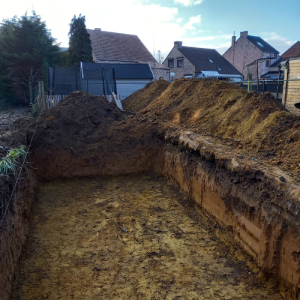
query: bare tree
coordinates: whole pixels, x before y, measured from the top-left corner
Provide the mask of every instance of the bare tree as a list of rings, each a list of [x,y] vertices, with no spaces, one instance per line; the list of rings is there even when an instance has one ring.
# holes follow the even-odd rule
[[[29,63],[14,67],[11,72],[12,86],[16,94],[21,99],[23,99],[23,102],[34,104],[34,99],[33,91],[36,86],[39,79],[42,76],[43,66],[37,62]]]

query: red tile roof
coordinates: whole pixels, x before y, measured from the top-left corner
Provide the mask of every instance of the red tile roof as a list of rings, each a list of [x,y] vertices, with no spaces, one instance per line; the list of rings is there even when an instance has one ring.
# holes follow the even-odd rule
[[[280,56],[283,57],[288,58],[299,57],[300,55],[300,42],[298,41],[285,52]]]
[[[118,33],[103,31],[99,29],[92,30],[88,28],[88,30],[92,44],[93,52],[97,59],[105,59],[126,60],[130,60],[150,63],[155,62],[155,59],[138,37],[139,36],[134,35]]]

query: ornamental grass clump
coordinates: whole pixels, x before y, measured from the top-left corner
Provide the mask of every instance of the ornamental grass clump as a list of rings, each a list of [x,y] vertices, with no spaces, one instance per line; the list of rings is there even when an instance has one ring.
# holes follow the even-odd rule
[[[25,151],[23,146],[19,146],[21,147],[15,149],[11,149],[5,157],[0,160],[0,174],[7,174],[12,173],[14,174],[19,166],[18,161],[21,158],[25,158],[26,154],[26,151]]]

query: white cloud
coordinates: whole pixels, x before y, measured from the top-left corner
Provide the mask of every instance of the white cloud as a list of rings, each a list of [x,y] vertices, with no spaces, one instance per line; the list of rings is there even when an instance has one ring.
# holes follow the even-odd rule
[[[210,30],[198,30],[198,32],[202,33],[206,32],[210,32]]]
[[[284,52],[294,44],[297,42],[295,41],[293,41],[288,38],[279,35],[275,32],[261,32],[261,37],[267,42],[274,48],[280,52],[281,54]]]
[[[197,29],[192,25],[196,24],[200,24],[201,20],[201,15],[199,15],[195,17],[190,17],[189,20],[183,27],[184,30],[193,30]]]
[[[202,0],[175,0],[175,3],[177,3],[181,4],[185,6],[189,6],[201,4],[204,1]]]
[[[81,0],[73,0],[71,7],[69,1],[55,0],[11,0],[5,5],[5,9],[1,9],[0,3],[0,20],[7,18],[12,18],[14,15],[21,16],[28,10],[29,15],[32,9],[46,21],[47,28],[51,29],[52,35],[64,47],[68,47],[68,35],[70,22],[74,15],[79,15],[80,13],[86,17],[86,26],[91,29],[96,28],[100,28],[104,31],[116,32],[137,35],[145,45],[151,53],[160,50],[165,58],[173,46],[174,41],[182,40],[185,45],[189,45],[185,37],[189,35],[194,38],[198,36],[192,33],[198,29],[196,25],[201,23],[201,16],[192,16],[185,22],[177,7],[170,7],[151,3],[151,0],[100,0],[96,1],[86,0],[83,6]],[[196,4],[200,1],[188,1],[188,3]]]

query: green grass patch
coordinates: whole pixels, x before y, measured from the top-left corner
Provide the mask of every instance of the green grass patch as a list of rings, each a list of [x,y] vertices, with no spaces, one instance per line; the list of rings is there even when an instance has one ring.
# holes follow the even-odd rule
[[[0,161],[0,174],[2,174],[15,173],[19,166],[18,162],[19,158],[24,158],[26,155],[26,151],[24,150],[24,146],[20,146],[19,148],[9,150],[8,154],[3,158]]]

